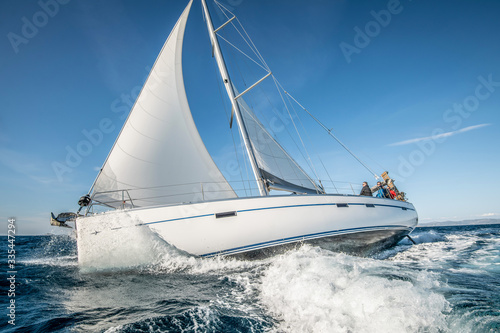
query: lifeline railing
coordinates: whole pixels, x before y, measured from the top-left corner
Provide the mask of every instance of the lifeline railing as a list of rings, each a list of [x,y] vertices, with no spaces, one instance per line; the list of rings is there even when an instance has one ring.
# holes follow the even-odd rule
[[[233,192],[239,197],[244,197],[259,196],[257,186],[250,186],[255,182],[244,181],[228,181],[232,189],[223,189],[222,184],[228,184],[214,182],[177,184],[145,188],[124,189],[107,191],[93,192],[91,198],[91,202],[87,208],[85,214],[94,213],[94,207],[97,206],[107,209],[116,209],[137,208],[137,202],[148,202],[152,204],[166,204],[162,202],[170,202],[172,205],[186,203],[201,202],[221,197],[212,194],[227,192]],[[350,182],[336,181],[320,181],[321,184],[327,194],[356,195],[360,193],[362,186],[359,184],[354,184]],[[164,188],[186,187],[185,191],[172,194],[165,194]],[[162,200],[173,197],[186,198],[191,198],[190,200],[177,202],[170,200]],[[143,197],[134,197],[133,193],[139,191],[144,191]]]

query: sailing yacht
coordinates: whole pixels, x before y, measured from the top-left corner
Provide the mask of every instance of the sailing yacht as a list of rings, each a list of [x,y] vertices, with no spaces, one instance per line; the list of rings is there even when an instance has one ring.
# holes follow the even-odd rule
[[[75,220],[79,257],[79,262],[85,262],[86,249],[100,246],[95,237],[112,227],[103,222],[106,218],[124,212],[138,223],[132,226],[114,224],[112,229],[126,229],[133,234],[139,228],[147,228],[176,248],[195,256],[239,255],[248,256],[267,254],[305,242],[343,251],[380,248],[394,245],[414,229],[418,220],[417,213],[413,205],[405,200],[404,194],[398,192],[400,200],[355,195],[327,194],[320,181],[314,180],[290,155],[261,122],[244,99],[246,93],[264,81],[274,79],[271,71],[241,92],[232,80],[219,43],[220,32],[234,23],[234,15],[215,30],[206,0],[201,0],[204,15],[216,64],[231,107],[231,124],[235,120],[258,195],[242,196],[226,179],[207,150],[193,119],[185,90],[182,66],[182,53],[185,28],[192,4],[191,0],[181,15],[163,46],[139,95],[114,144],[87,195],[81,198],[79,213],[52,216],[52,224],[63,226],[70,220]],[[390,188],[397,189],[386,172],[383,179]],[[104,207],[110,211],[97,213],[97,207]],[[99,242],[113,241],[107,238]]]

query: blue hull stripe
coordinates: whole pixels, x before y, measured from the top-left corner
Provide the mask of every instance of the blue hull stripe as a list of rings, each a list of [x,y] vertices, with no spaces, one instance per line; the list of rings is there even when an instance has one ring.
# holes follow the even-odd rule
[[[326,203],[324,204],[313,204],[295,205],[281,206],[269,207],[250,209],[236,211],[239,213],[253,211],[266,210],[274,209],[293,208],[305,207],[322,206],[335,206],[337,203]],[[145,223],[143,225],[162,223],[182,220],[200,218],[205,217],[214,216],[215,213],[211,214],[207,214],[187,217],[178,218],[158,221]],[[397,208],[402,209],[403,207],[394,205],[374,204],[374,206]],[[363,206],[367,204],[363,203],[348,203],[348,205],[355,206]],[[404,207],[408,210],[414,211],[416,209]]]
[[[322,206],[334,206],[338,204],[336,203],[327,203],[323,204],[311,204],[297,205],[279,206],[271,207],[259,208],[243,210],[237,211],[240,212],[245,212],[262,210],[277,209],[285,208],[300,207]],[[375,206],[398,208],[400,209],[405,208],[408,210],[414,210],[413,208],[409,208],[400,206],[392,205],[376,204],[372,204]],[[365,203],[347,203],[347,205],[354,206],[364,206],[367,204]]]
[[[221,255],[235,254],[240,252],[244,252],[250,250],[255,250],[272,246],[280,245],[288,243],[292,243],[296,241],[303,240],[307,240],[316,238],[320,238],[325,236],[329,236],[353,233],[363,231],[370,231],[386,229],[405,229],[411,232],[413,228],[407,226],[397,225],[389,225],[383,226],[364,227],[336,230],[291,237],[282,239],[259,243],[254,244],[220,251],[201,255],[201,257],[208,257],[212,256]]]

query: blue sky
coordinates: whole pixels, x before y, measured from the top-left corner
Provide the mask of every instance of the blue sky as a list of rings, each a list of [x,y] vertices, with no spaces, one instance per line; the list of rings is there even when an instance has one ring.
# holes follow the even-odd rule
[[[500,160],[500,44],[497,37],[500,32],[500,1],[319,1],[280,1],[220,0],[237,15],[275,75],[290,93],[334,131],[337,136],[377,173],[387,170],[416,207],[422,222],[500,217],[500,181],[498,175]],[[0,99],[3,104],[0,115],[0,218],[17,217],[19,232],[25,234],[47,233],[51,230],[48,222],[50,212],[75,211],[79,197],[87,192],[115,139],[133,100],[171,29],[188,1],[132,1],[20,0],[0,2]],[[201,5],[195,0],[188,23],[184,48],[184,66],[186,89],[197,124],[207,124],[211,131],[200,129],[208,148],[223,171],[227,169],[226,155],[232,146],[221,140],[229,134],[226,117],[222,111],[206,28],[201,18]],[[321,156],[332,178],[359,184],[366,179],[372,185],[374,178],[323,132],[317,128],[310,131],[315,153]],[[72,150],[85,149],[85,156],[67,158]],[[90,147],[81,143],[100,130]],[[67,169],[55,171],[54,165],[67,165]]]

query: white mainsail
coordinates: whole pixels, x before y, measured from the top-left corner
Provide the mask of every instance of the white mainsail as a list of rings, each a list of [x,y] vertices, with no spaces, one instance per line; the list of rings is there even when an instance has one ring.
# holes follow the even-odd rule
[[[182,49],[184,32],[192,1],[190,1],[165,43],[137,100],[96,180],[93,189],[94,195],[93,200],[115,208],[132,205],[135,207],[221,199],[237,197],[235,193],[213,161],[202,141],[192,118],[185,91],[182,70]]]

